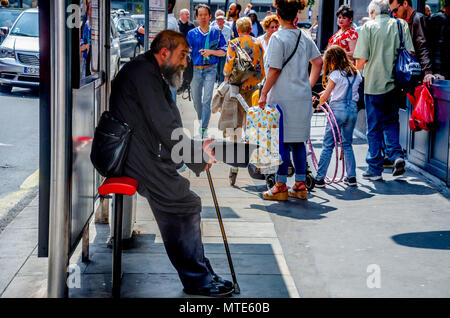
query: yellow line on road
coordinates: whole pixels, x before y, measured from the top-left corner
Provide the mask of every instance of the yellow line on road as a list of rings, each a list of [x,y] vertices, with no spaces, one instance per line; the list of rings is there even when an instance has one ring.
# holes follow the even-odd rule
[[[25,180],[21,185],[18,191],[13,192],[8,194],[4,197],[0,199],[0,219],[2,218],[15,206],[35,187],[38,186],[39,180],[39,168],[35,172],[25,179]]]

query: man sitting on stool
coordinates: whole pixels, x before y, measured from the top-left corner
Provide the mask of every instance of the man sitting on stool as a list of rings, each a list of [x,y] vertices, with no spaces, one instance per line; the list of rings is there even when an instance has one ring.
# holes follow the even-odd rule
[[[169,85],[178,89],[183,79],[182,73],[187,64],[186,58],[189,53],[189,46],[183,34],[170,30],[166,30],[159,33],[151,44],[151,49],[125,65],[119,72],[112,84],[110,103],[110,111],[117,118],[127,123],[133,130],[126,161],[124,167],[124,175],[136,179],[139,184],[137,192],[147,198],[156,220],[169,258],[178,273],[186,293],[210,296],[229,296],[233,289],[233,284],[222,279],[214,273],[204,253],[201,235],[200,222],[201,202],[200,197],[190,190],[190,182],[176,172],[184,162],[175,163],[177,158],[172,157],[172,150],[182,142],[184,146],[180,151],[173,151],[183,159],[188,167],[197,174],[209,168],[215,160],[209,146],[212,141],[191,140],[182,131],[182,120],[177,107],[172,98]],[[175,130],[180,137],[172,140],[172,134]],[[199,159],[197,164],[192,158]]]

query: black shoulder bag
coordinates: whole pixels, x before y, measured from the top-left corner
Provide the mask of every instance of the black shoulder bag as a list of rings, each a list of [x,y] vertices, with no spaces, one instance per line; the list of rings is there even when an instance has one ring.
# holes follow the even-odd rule
[[[93,142],[90,156],[92,164],[101,175],[105,177],[118,177],[122,176],[124,163],[127,155],[129,142],[132,134],[132,129],[126,123],[122,122],[113,116],[109,111],[105,111],[101,116],[98,125],[95,130]]]

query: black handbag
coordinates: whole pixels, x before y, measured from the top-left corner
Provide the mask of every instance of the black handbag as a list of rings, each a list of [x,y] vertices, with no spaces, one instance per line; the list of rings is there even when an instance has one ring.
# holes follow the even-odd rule
[[[101,116],[98,125],[95,130],[93,142],[90,155],[91,161],[96,170],[104,177],[122,177],[123,167],[127,155],[129,142],[132,134],[132,129],[127,124],[122,122],[113,116],[109,111],[105,111]]]

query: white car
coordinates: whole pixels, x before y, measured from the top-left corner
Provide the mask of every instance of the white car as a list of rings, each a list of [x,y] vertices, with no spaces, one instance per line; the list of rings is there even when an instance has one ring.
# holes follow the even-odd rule
[[[120,49],[120,41],[118,33],[115,26],[113,22],[111,22],[110,39],[110,79],[113,80],[119,71],[121,62],[120,58],[121,54]]]
[[[23,11],[12,26],[0,47],[0,92],[11,92],[13,87],[21,87],[38,89],[39,85],[39,17],[37,7]]]

